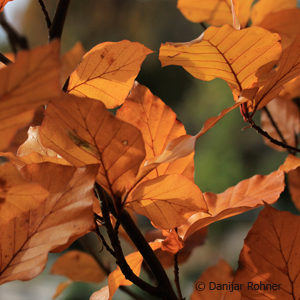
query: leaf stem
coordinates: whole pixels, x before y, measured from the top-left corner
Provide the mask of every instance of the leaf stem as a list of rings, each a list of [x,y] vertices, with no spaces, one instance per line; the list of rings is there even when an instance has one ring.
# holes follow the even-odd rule
[[[60,0],[57,6],[57,7],[53,21],[49,30],[49,39],[50,41],[56,38],[60,39],[62,35],[64,25],[68,9],[70,2],[70,0]]]
[[[47,26],[48,30],[49,30],[52,24],[47,10],[45,5],[43,1],[44,0],[38,0],[41,7],[43,13],[45,17],[45,19]]]
[[[27,38],[25,36],[21,35],[7,22],[4,12],[3,11],[0,15],[0,24],[3,28],[6,33],[11,47],[13,52],[16,53],[18,50],[18,48],[25,50],[29,49]]]

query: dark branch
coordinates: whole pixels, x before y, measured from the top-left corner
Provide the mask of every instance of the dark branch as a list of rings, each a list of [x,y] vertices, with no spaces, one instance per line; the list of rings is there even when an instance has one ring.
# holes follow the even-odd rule
[[[45,5],[43,1],[44,0],[38,0],[41,7],[42,11],[44,15],[48,30],[49,30],[52,24],[47,10]]]
[[[11,63],[13,62],[6,57],[6,56],[1,53],[0,54],[0,60],[3,64],[7,65]]]
[[[7,35],[13,52],[16,53],[18,50],[18,48],[23,50],[27,50],[29,48],[28,46],[28,42],[25,36],[20,35],[7,21],[3,12],[0,15],[0,23]]]
[[[263,109],[266,114],[268,117],[271,123],[281,140],[286,146],[287,144],[287,142],[280,130],[277,124],[273,118],[270,112],[266,106]],[[295,151],[290,150],[292,149],[287,149],[287,151],[291,154],[295,154]]]
[[[300,152],[300,149],[297,148],[286,144],[279,141],[270,136],[269,134],[257,125],[256,125],[252,119],[248,119],[247,121],[248,121],[251,127],[255,129],[258,133],[262,135],[268,139],[273,143],[283,148],[288,149],[289,149],[296,152]]]
[[[62,35],[64,25],[68,9],[70,2],[70,0],[60,0],[57,7],[53,21],[49,31],[49,39],[50,41],[56,38],[60,39]]]
[[[174,271],[175,283],[178,295],[180,300],[183,300],[182,292],[181,290],[179,276],[179,271],[178,258],[178,254],[177,252],[174,256]]]

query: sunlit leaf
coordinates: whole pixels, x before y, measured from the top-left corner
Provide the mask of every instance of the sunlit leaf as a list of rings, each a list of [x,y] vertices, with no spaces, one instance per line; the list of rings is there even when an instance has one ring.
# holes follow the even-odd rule
[[[219,26],[226,24],[232,24],[233,22],[231,3],[231,0],[212,0],[208,1],[188,0],[178,0],[177,7],[186,18],[191,21],[198,23],[202,22],[206,22],[212,25]],[[236,15],[238,15],[239,21],[242,27],[245,27],[249,19],[250,15],[250,10],[253,0],[241,0],[236,11]]]
[[[18,52],[15,62],[4,68],[0,69],[0,150],[7,149],[18,129],[22,128],[30,122],[34,115],[34,109],[38,108],[41,104],[47,104],[47,102],[60,94],[59,81],[60,64],[59,57],[59,42],[55,41],[45,46],[39,47],[29,51],[22,51]]]
[[[201,191],[192,181],[181,175],[175,174],[171,175],[163,175],[151,180],[148,180],[138,185],[129,196],[126,205],[137,213],[141,214],[149,218],[157,227],[165,229],[171,229],[182,225],[193,212],[206,211],[207,207]]]
[[[123,121],[118,119],[109,112],[107,110],[102,102],[90,99],[84,99],[69,95],[55,100],[48,105],[43,123],[40,130],[40,137],[42,142],[45,147],[52,149],[69,162],[77,166],[83,166],[89,164],[100,164],[100,168],[97,176],[97,181],[108,193],[120,195],[134,183],[136,174],[145,155],[144,144],[140,131],[135,127]]]
[[[42,187],[37,194],[33,188],[27,191],[23,188],[13,193],[12,197],[1,203],[1,218],[0,253],[1,257],[0,274],[0,283],[16,280],[29,280],[36,276],[44,269],[47,259],[48,252],[64,245],[68,246],[75,239],[85,234],[93,228],[94,224],[92,208],[94,195],[93,190],[94,182],[98,166],[93,165],[77,169],[73,167],[69,167],[48,163],[27,165],[21,171],[29,181],[35,182]],[[3,182],[4,189],[8,186]]]
[[[85,54],[81,63],[71,75],[68,87],[69,93],[82,97],[90,97],[101,101],[109,108],[113,108],[122,104],[132,87],[134,80],[138,74],[142,63],[146,56],[152,52],[140,43],[123,40],[124,41],[114,43],[112,42],[106,42],[93,47],[90,51]]]
[[[73,251],[69,251],[58,258],[52,266],[51,270],[51,274],[62,275],[68,278],[73,281],[93,282],[97,283],[103,281],[107,275],[100,268],[96,260],[90,255],[84,252],[76,250],[71,250]]]
[[[299,275],[300,269],[299,251],[300,243],[300,217],[287,212],[279,211],[267,205],[261,213],[244,241],[244,246],[240,255],[239,262],[239,268],[236,273],[234,281],[238,283],[244,283],[248,287],[248,282],[259,285],[264,284],[270,288],[263,288],[256,289],[246,288],[242,289],[242,293],[243,299],[299,299],[300,295],[300,279]]]
[[[0,13],[2,11],[4,7],[9,1],[14,1],[12,0],[0,0]]]
[[[295,170],[296,168],[300,167],[300,158],[293,155],[288,155],[288,156],[285,161],[280,167],[279,170],[281,170],[287,173],[291,171],[291,170]]]
[[[297,0],[275,0],[277,1],[269,0],[259,0],[253,7],[251,15],[251,19],[253,24],[255,25],[259,25],[264,19],[269,14],[275,12],[280,11],[291,8],[296,8],[297,6]]]
[[[117,112],[117,117],[137,127],[141,131],[145,144],[146,155],[145,160],[147,161],[152,159],[162,153],[167,144],[172,140],[178,137],[187,134],[182,123],[176,119],[176,115],[170,107],[169,107],[157,97],[152,94],[148,88],[137,83],[136,83],[123,105]],[[181,174],[193,180],[194,176],[194,154],[193,151],[186,157],[181,159],[175,160],[171,163],[161,164],[154,169],[151,173],[147,175],[147,179],[151,179],[161,175],[172,174]]]
[[[99,290],[93,293],[89,299],[90,300],[106,300],[110,299],[109,285],[108,287],[108,285]]]
[[[268,111],[262,111],[261,118],[261,127],[273,138],[278,140],[282,140],[281,136],[283,137],[285,143],[291,146],[297,147],[296,138],[295,138],[300,131],[300,112],[297,106],[293,101],[281,98],[277,98],[268,103],[267,107]],[[269,146],[279,151],[285,151],[285,149],[274,144],[269,141],[271,140],[264,138],[265,143]],[[272,123],[270,116],[272,116],[272,119],[275,123],[281,134],[280,136],[275,128]]]
[[[232,283],[234,274],[233,270],[229,264],[224,260],[220,260],[216,265],[208,268],[202,274],[197,280],[194,285],[194,290],[191,296],[190,300],[221,300],[219,299],[228,300],[240,300],[241,296],[240,292],[235,290],[230,291],[225,288],[221,288],[224,284],[228,284]],[[201,288],[205,288],[202,291]]]
[[[281,53],[280,38],[278,34],[271,33],[263,28],[257,27],[252,27],[241,30],[235,30],[229,25],[225,25],[219,28],[211,26],[204,33],[204,35],[193,41],[186,43],[166,43],[161,46],[159,56],[162,66],[173,65],[177,65],[181,66],[195,77],[202,80],[209,81],[216,78],[220,78],[226,81],[237,96],[239,96],[242,89],[249,88],[258,81],[258,77],[263,75],[270,71],[275,62],[279,59]]]
[[[247,211],[263,205],[266,203],[271,204],[277,201],[285,186],[284,181],[284,173],[281,171],[276,171],[266,175],[256,175],[240,182],[236,185],[219,194],[216,194],[209,192],[204,193],[205,201],[207,202],[209,215],[200,212],[191,216],[186,225],[181,226],[179,229],[179,233],[181,236],[190,235],[194,232],[212,223]]]

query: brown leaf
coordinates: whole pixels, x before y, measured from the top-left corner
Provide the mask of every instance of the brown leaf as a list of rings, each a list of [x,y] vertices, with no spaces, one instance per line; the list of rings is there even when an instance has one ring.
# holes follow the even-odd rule
[[[106,300],[110,299],[109,291],[109,287],[108,285],[104,287],[97,291],[93,293],[89,299],[90,300]]]
[[[271,13],[278,12],[286,9],[295,8],[297,7],[297,0],[278,0],[274,1],[270,0],[259,0],[253,7],[251,15],[251,19],[253,24],[256,25],[260,24],[264,19],[266,17]]]
[[[175,174],[170,175],[165,175],[140,183],[129,195],[126,205],[137,213],[145,216],[151,220],[157,227],[164,229],[172,229],[183,224],[192,213],[198,211],[206,211],[207,207],[201,191],[192,181],[181,175]]]
[[[96,260],[90,255],[84,252],[76,250],[71,250],[73,251],[69,251],[58,258],[52,266],[51,271],[52,274],[60,275],[65,276],[71,280],[74,281],[93,282],[97,283],[102,281],[106,278],[106,274],[100,268]]]
[[[267,104],[267,109],[275,123],[280,131],[285,143],[291,146],[297,147],[295,136],[300,132],[300,112],[297,105],[290,100],[280,98],[276,98]],[[277,140],[281,140],[281,138],[273,125],[271,120],[266,111],[262,111],[261,118],[261,127],[272,137]],[[283,148],[271,143],[269,139],[264,138],[265,143],[269,146],[279,151],[286,151]]]
[[[293,202],[299,211],[300,211],[300,167],[298,167],[298,168],[288,173],[288,183],[289,189],[291,196]]]
[[[36,276],[44,269],[47,259],[48,252],[60,246],[64,246],[91,230],[94,225],[92,207],[94,194],[93,193],[93,186],[98,166],[93,165],[77,169],[73,167],[62,166],[49,163],[27,165],[21,171],[29,181],[39,183],[43,188],[36,196],[34,189],[30,189],[30,197],[21,196],[25,189],[23,189],[11,199],[1,204],[1,215],[0,224],[2,231],[0,238],[0,253],[1,257],[0,274],[0,284],[14,280],[29,280]],[[47,198],[47,191],[50,193]]]
[[[202,22],[206,22],[212,25],[219,26],[226,24],[232,24],[233,20],[231,4],[231,0],[212,0],[208,1],[182,0],[178,0],[177,7],[186,18],[191,21],[198,23]],[[250,10],[253,0],[241,0],[236,11],[237,16],[238,14],[239,22],[243,28],[245,27],[249,19],[250,15]]]
[[[116,43],[110,42],[105,42],[94,47],[88,52],[84,56],[82,61],[70,77],[68,88],[69,93],[82,97],[90,97],[101,101],[105,104],[107,108],[114,108],[122,104],[132,87],[135,78],[138,74],[140,67],[146,56],[153,52],[140,43],[124,40]]]
[[[221,27],[209,27],[199,38],[187,43],[166,43],[161,46],[159,56],[162,66],[173,65],[179,65],[195,77],[202,80],[209,81],[216,78],[220,78],[226,81],[237,96],[240,96],[241,91],[246,88],[250,88],[258,81],[258,77],[262,76],[270,71],[275,62],[279,59],[281,52],[280,38],[278,34],[271,33],[264,29],[259,27],[252,27],[241,30],[236,30],[227,24]]]
[[[288,156],[285,161],[280,167],[279,170],[284,171],[286,173],[291,172],[289,171],[294,170],[299,167],[300,167],[300,158],[293,155],[288,155]]]
[[[70,75],[75,69],[80,62],[85,52],[85,50],[80,42],[77,42],[72,48],[72,49],[65,53],[62,58],[62,66],[60,80],[61,86],[63,86],[67,79]]]
[[[144,144],[140,131],[135,127],[123,121],[118,119],[109,112],[107,110],[102,102],[90,99],[84,99],[69,95],[55,100],[48,105],[43,123],[40,130],[40,137],[42,142],[45,147],[52,149],[73,165],[78,166],[100,163],[100,167],[97,177],[97,182],[111,195],[116,194],[120,195],[134,183],[136,174],[145,155]]]
[[[191,235],[194,232],[214,222],[242,213],[260,206],[265,203],[272,204],[278,199],[285,186],[284,181],[284,173],[278,170],[267,175],[256,175],[240,182],[235,186],[229,188],[222,193],[216,194],[209,192],[204,193],[204,196],[207,203],[210,216],[201,212],[195,214],[190,217],[186,225],[181,226],[178,230],[179,234],[183,237]]]
[[[234,290],[230,291],[225,288],[216,288],[219,287],[223,287],[225,283],[229,285],[233,280],[233,276],[234,272],[230,265],[224,260],[220,260],[215,266],[210,267],[203,272],[194,285],[194,290],[191,296],[191,300],[221,300],[219,299],[228,300],[241,300],[241,295],[238,290]],[[200,289],[204,287],[204,291]]]
[[[56,299],[57,297],[61,295],[62,292],[72,284],[72,281],[69,280],[64,282],[59,283],[56,289],[55,293],[52,297],[52,299]]]
[[[22,128],[27,125],[32,119],[34,115],[34,110],[42,104],[46,104],[51,99],[58,96],[61,92],[59,86],[59,70],[60,66],[59,57],[59,42],[55,41],[45,46],[39,47],[29,51],[22,51],[18,52],[15,62],[4,68],[0,69],[0,151],[5,150],[11,142],[18,129]]]
[[[176,114],[162,101],[157,97],[153,95],[147,87],[136,83],[122,106],[117,113],[117,117],[137,127],[141,132],[144,140],[146,153],[145,161],[150,160],[162,153],[167,144],[172,140],[187,133],[182,123],[176,119]],[[194,154],[192,151],[189,155],[183,158],[175,160],[170,163],[162,164],[158,165],[152,172],[147,175],[146,179],[152,179],[158,176],[177,173],[177,174],[181,174],[193,180],[194,178]]]
[[[259,215],[257,220],[248,234],[244,242],[244,246],[240,255],[239,266],[234,281],[238,283],[244,283],[247,288],[249,282],[262,287],[256,290],[249,288],[242,289],[242,293],[243,299],[282,299],[291,300],[300,298],[300,279],[299,275],[300,269],[299,251],[300,245],[300,217],[287,212],[279,211],[268,205],[264,209]]]

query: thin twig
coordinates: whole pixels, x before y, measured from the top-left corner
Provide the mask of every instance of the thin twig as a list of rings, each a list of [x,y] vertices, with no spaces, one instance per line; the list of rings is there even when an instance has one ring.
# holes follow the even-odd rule
[[[3,64],[7,65],[11,63],[13,62],[6,57],[6,56],[1,53],[0,54],[0,60]]]
[[[6,20],[4,12],[3,11],[0,15],[0,24],[3,28],[5,31],[7,35],[13,52],[16,53],[18,49],[19,48],[23,50],[27,50],[29,48],[27,38],[24,36],[19,34]]]
[[[269,134],[257,125],[256,126],[255,122],[251,119],[246,120],[248,121],[251,127],[255,129],[258,133],[264,136],[268,139],[273,143],[283,148],[292,150],[296,152],[300,152],[300,149],[297,148],[286,144],[279,141],[270,136]]]
[[[113,248],[116,255],[116,262],[120,268],[126,279],[130,280],[132,282],[143,290],[151,294],[159,296],[161,293],[160,289],[153,286],[143,280],[134,274],[134,273],[128,264],[125,258],[117,235],[112,226],[109,214],[108,200],[103,190],[99,190],[100,194],[101,206],[102,214],[105,221],[105,226]]]
[[[178,254],[177,252],[174,256],[174,278],[176,279],[174,279],[178,295],[180,300],[183,300],[182,292],[181,290],[179,276],[179,271],[178,258]]]
[[[287,142],[282,133],[277,124],[273,118],[272,115],[266,106],[263,109],[270,121],[275,130],[283,143],[287,145]],[[295,151],[290,150],[292,149],[287,149],[287,150],[289,153],[294,155],[295,153]]]
[[[52,24],[47,10],[45,5],[43,1],[44,0],[38,0],[41,7],[42,11],[44,15],[48,30],[49,30]]]
[[[49,30],[49,39],[50,41],[56,38],[60,39],[62,35],[64,25],[68,9],[70,2],[70,0],[60,0],[58,4],[52,24]]]

